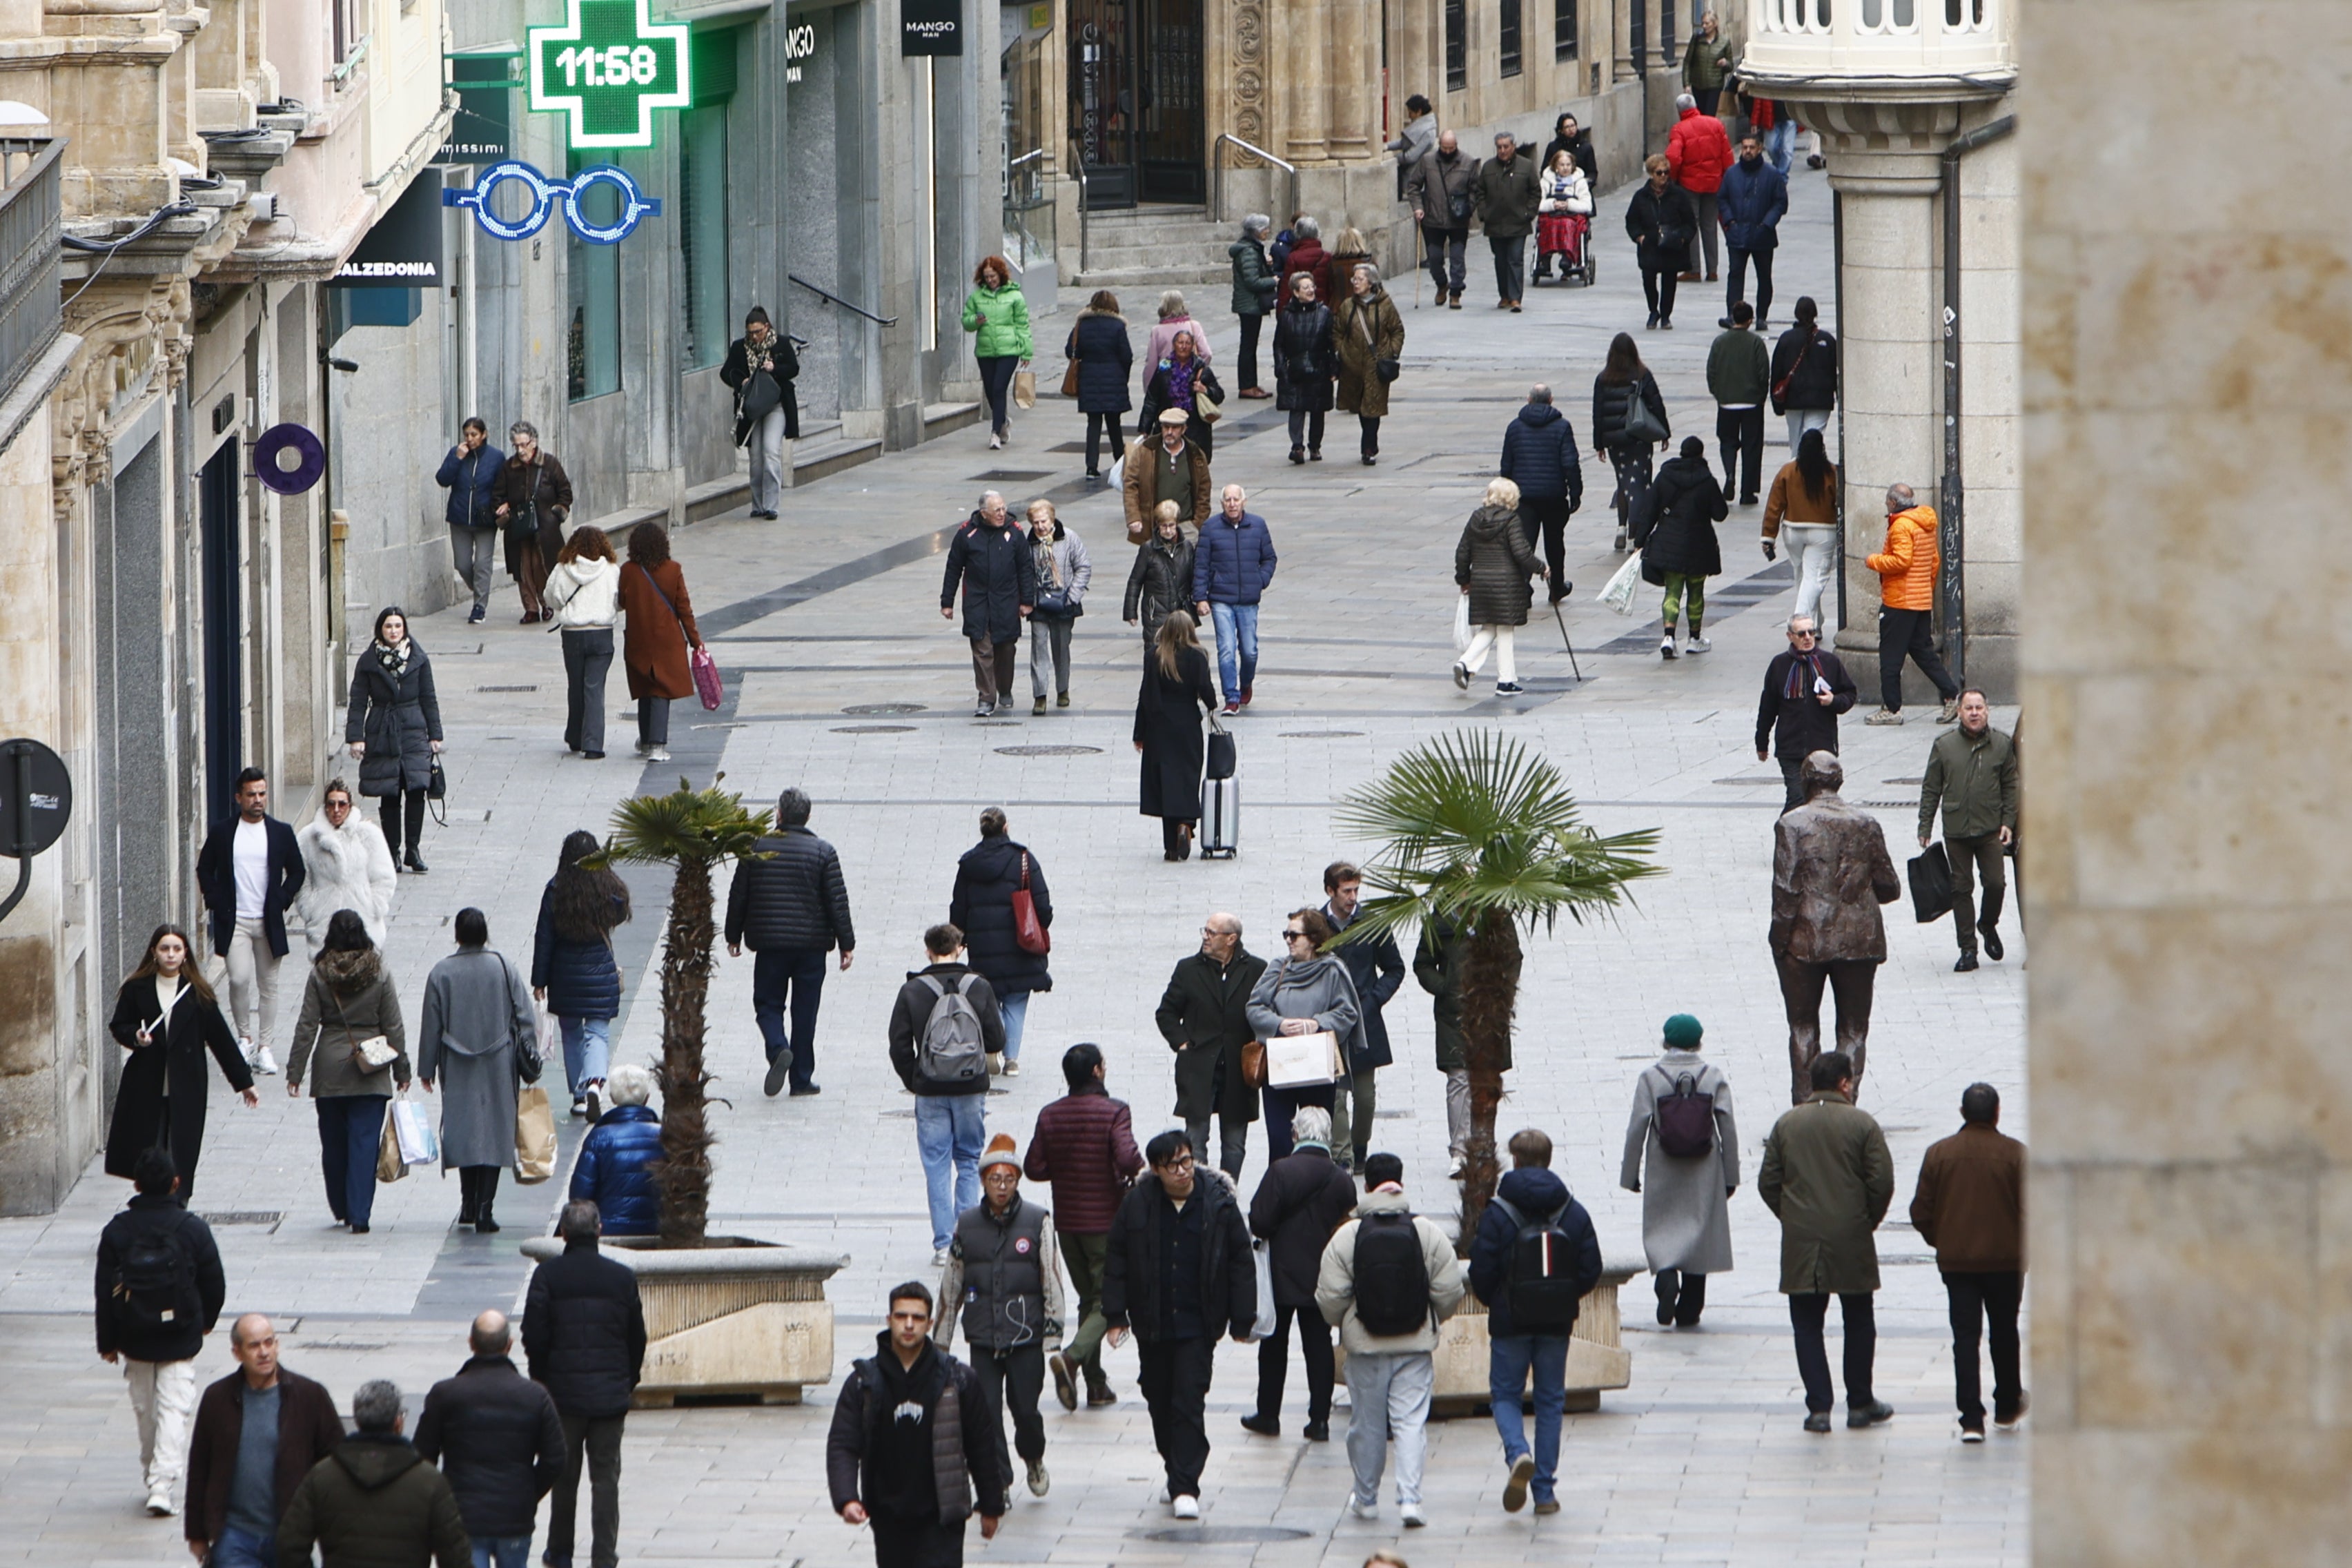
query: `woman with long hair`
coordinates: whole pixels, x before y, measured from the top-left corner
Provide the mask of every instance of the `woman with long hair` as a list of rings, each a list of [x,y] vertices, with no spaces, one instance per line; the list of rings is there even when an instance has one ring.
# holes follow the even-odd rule
[[[1139,814],[1162,821],[1164,859],[1171,862],[1190,859],[1195,828],[1201,816],[1204,749],[1202,712],[1215,713],[1220,701],[1206,654],[1198,639],[1193,614],[1186,608],[1171,608],[1161,622],[1154,646],[1145,658],[1132,740],[1140,759]]]
[[[614,653],[614,628],[619,616],[620,565],[607,535],[596,526],[584,523],[571,532],[541,594],[561,633],[567,685],[567,749],[595,761],[604,757],[605,686]]]
[[[1065,353],[1076,369],[1076,403],[1087,422],[1087,479],[1101,478],[1100,452],[1107,441],[1116,458],[1122,447],[1121,416],[1132,406],[1130,385],[1134,354],[1117,297],[1109,289],[1097,289],[1079,315],[1066,342]]]
[[[110,1175],[131,1178],[141,1154],[152,1146],[170,1150],[180,1174],[182,1197],[192,1194],[205,1126],[207,1079],[203,1058],[209,1050],[223,1075],[249,1108],[259,1104],[253,1076],[215,995],[199,971],[188,937],[179,926],[165,923],[154,929],[137,968],[119,989],[109,1033],[131,1053],[122,1069],[106,1147],[104,1167]]]
[[[444,741],[430,659],[409,636],[404,610],[391,605],[378,614],[371,644],[357,658],[350,688],[345,738],[351,755],[359,762],[361,793],[379,800],[380,821],[389,851],[406,870],[421,875],[428,870],[419,853],[427,792]]]
[[[611,939],[612,930],[633,916],[628,886],[613,870],[582,863],[600,847],[594,833],[575,829],[562,842],[557,870],[544,889],[533,942],[531,993],[559,1022],[562,1035],[565,1075],[574,1117],[596,1118],[610,1057],[612,1020],[617,1016],[622,982]]]
[[[695,694],[688,651],[703,647],[681,568],[672,558],[667,529],[650,521],[635,526],[628,538],[628,563],[620,572],[619,603],[626,616],[623,648],[630,694],[637,702],[638,752],[651,761],[667,761],[669,703]]]
[[[991,449],[1002,448],[1011,438],[1007,398],[1018,365],[1034,355],[1030,319],[1023,291],[1005,258],[992,254],[981,259],[973,274],[973,286],[961,309],[961,329],[975,335],[975,353],[992,422]]]
[[[1786,547],[1799,579],[1794,615],[1810,617],[1825,635],[1835,629],[1823,626],[1818,613],[1833,564],[1839,503],[1839,472],[1827,456],[1822,432],[1816,427],[1803,432],[1794,459],[1780,468],[1770,487],[1762,521],[1762,550],[1768,561],[1774,556],[1776,540]]]
[[[328,1205],[335,1219],[356,1235],[369,1232],[384,1118],[395,1086],[404,1090],[412,1076],[397,990],[358,914],[346,909],[333,915],[305,990],[287,1072],[288,1094],[299,1099],[306,1070],[310,1068]]]
[[[1654,446],[1672,434],[1663,396],[1654,377],[1643,363],[1634,339],[1622,331],[1612,340],[1603,369],[1596,376],[1593,394],[1592,436],[1594,450],[1607,453],[1617,479],[1612,504],[1619,521],[1614,547],[1620,552],[1627,549],[1627,520],[1651,481]],[[1632,433],[1639,409],[1647,411],[1642,418],[1658,427],[1657,437]]]

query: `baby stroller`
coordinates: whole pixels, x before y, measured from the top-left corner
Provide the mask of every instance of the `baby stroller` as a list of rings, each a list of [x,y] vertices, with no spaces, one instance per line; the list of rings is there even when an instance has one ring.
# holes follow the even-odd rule
[[[1538,218],[1537,278],[1544,281],[1553,273],[1553,258],[1558,258],[1558,281],[1591,287],[1597,273],[1590,241],[1590,216],[1582,214],[1543,214]]]

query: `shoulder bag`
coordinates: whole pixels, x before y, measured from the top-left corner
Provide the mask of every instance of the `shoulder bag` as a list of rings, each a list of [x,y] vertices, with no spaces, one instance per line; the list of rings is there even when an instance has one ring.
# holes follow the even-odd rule
[[[380,1033],[363,1039],[356,1037],[342,1012],[340,998],[331,984],[328,988],[329,998],[349,1042],[351,1061],[355,1068],[363,1074],[372,1074],[388,1068],[400,1054],[391,1044],[387,1036]]]
[[[1785,412],[1785,399],[1794,376],[1801,368],[1814,341],[1813,335],[1809,333],[1787,374],[1772,384],[1769,394],[1776,413]]]
[[[1629,405],[1622,426],[1622,439],[1628,442],[1641,442],[1654,445],[1667,440],[1669,432],[1644,398],[1641,382],[1627,383]]]
[[[1024,952],[1042,956],[1051,951],[1050,933],[1040,921],[1030,888],[1030,869],[1028,854],[1023,851],[1021,879],[1011,899],[1017,946]]]

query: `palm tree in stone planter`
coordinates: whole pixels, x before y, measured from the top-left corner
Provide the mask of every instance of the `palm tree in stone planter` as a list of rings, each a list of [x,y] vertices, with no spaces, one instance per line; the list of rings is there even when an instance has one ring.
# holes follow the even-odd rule
[[[1520,931],[1612,910],[1627,898],[1626,883],[1664,870],[1650,858],[1658,843],[1655,829],[1600,837],[1583,825],[1574,800],[1553,764],[1491,729],[1442,736],[1400,757],[1382,777],[1344,796],[1336,819],[1343,833],[1382,844],[1378,859],[1364,868],[1364,882],[1376,892],[1343,939],[1401,932],[1418,921],[1464,933],[1459,1000],[1465,1064],[1470,1079],[1472,1130],[1464,1170],[1459,1247],[1465,1254],[1498,1177],[1494,1130],[1510,1046],[1523,958]]]
[[[715,942],[714,869],[724,863],[762,857],[755,847],[772,826],[769,811],[746,811],[740,795],[721,791],[722,773],[709,788],[694,791],[684,778],[669,795],[635,796],[617,805],[599,863],[663,864],[675,868],[660,973],[663,1029],[659,1081],[663,1098],[662,1160],[654,1171],[662,1194],[658,1237],[665,1247],[700,1247],[707,1232],[711,1170],[705,1057],[705,1009]]]

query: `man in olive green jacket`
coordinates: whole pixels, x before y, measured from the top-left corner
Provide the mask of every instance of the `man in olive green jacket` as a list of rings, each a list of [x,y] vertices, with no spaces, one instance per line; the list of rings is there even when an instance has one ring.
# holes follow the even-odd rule
[[[1937,738],[1923,779],[1917,840],[1926,848],[1940,802],[1945,841],[1952,872],[1952,907],[1960,954],[1954,970],[1964,973],[1979,969],[1978,942],[1981,933],[1985,954],[1999,962],[2005,953],[1997,928],[2006,889],[2004,857],[2018,829],[2021,795],[2019,768],[2012,737],[1990,727],[1988,701],[1981,690],[1969,689],[1960,693],[1958,726]],[[1973,882],[1980,873],[1985,889],[1981,916],[1975,909]]]
[[[353,1395],[352,1412],[357,1430],[306,1475],[290,1500],[276,1537],[278,1568],[310,1568],[314,1542],[327,1568],[471,1568],[474,1555],[455,1493],[446,1475],[419,1454],[401,1432],[404,1422],[399,1389],[389,1381],[376,1380],[362,1384]]]
[[[1810,1068],[1813,1095],[1781,1117],[1766,1141],[1758,1192],[1783,1226],[1780,1289],[1788,1298],[1807,1406],[1806,1431],[1827,1433],[1834,1394],[1823,1341],[1828,1300],[1832,1293],[1840,1298],[1844,1333],[1843,1369],[1849,1401],[1848,1426],[1864,1427],[1887,1420],[1895,1412],[1872,1394],[1875,1336],[1873,1296],[1881,1284],[1873,1233],[1885,1215],[1895,1191],[1893,1164],[1884,1134],[1874,1119],[1853,1105],[1853,1069],[1844,1053],[1831,1051],[1815,1058]]]
[[[1496,157],[1480,165],[1475,182],[1476,211],[1494,256],[1498,289],[1497,307],[1519,311],[1524,292],[1526,240],[1534,228],[1540,195],[1540,179],[1532,155],[1517,149],[1514,138],[1507,132],[1495,136]]]

